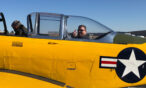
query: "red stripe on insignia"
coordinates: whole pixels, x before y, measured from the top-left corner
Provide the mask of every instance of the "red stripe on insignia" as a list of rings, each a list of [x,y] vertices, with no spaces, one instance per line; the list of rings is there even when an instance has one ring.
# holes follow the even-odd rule
[[[117,64],[117,62],[109,61],[101,61],[102,64]]]

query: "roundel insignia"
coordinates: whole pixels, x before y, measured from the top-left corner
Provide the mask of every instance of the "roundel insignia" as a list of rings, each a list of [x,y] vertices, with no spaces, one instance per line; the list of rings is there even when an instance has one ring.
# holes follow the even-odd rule
[[[100,68],[115,68],[117,74],[120,79],[128,83],[134,83],[138,82],[144,78],[146,74],[146,56],[144,52],[137,48],[130,47],[132,48],[127,48],[123,50],[119,53],[117,57],[109,57],[101,56],[100,59]]]
[[[121,79],[126,82],[130,83],[134,83],[139,81],[143,79],[146,74],[146,56],[144,52],[136,48],[127,48],[125,49],[119,53],[118,57],[116,58],[118,59],[117,62],[116,72],[120,79]]]

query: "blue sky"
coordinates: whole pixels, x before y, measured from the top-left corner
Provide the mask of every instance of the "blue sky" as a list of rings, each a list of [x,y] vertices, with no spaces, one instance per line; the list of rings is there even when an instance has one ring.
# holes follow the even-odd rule
[[[32,12],[44,12],[61,13],[69,15],[76,15],[88,17],[100,22],[101,23],[116,31],[125,31],[142,30],[146,30],[146,0],[0,0],[0,11],[4,13],[7,22],[8,28],[10,31],[12,28],[10,26],[12,22],[12,21],[16,20],[16,19],[21,21],[22,23],[26,25],[26,15]]]

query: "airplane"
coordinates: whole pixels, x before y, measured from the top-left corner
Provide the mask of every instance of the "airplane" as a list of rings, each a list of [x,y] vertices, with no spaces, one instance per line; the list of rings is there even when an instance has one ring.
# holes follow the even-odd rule
[[[128,87],[142,88],[146,87],[146,51],[146,39],[139,38],[117,33],[111,29],[100,23],[92,19],[85,17],[60,14],[53,13],[35,12],[28,14],[27,19],[27,23],[28,37],[12,35],[8,32],[6,23],[5,18],[2,12],[0,14],[0,47],[1,45],[0,54],[0,87],[5,88],[124,88]],[[79,25],[85,25],[88,37],[83,39],[79,38],[72,37],[72,33],[77,30]]]

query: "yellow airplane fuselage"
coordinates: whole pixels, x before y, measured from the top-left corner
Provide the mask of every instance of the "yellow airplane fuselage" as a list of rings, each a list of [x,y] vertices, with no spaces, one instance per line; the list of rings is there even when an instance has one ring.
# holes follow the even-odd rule
[[[0,47],[1,45],[0,54],[0,68],[3,69],[13,70],[32,74],[37,75],[51,79],[64,83],[65,83],[65,86],[69,86],[75,88],[115,88],[131,86],[142,85],[146,83],[146,77],[144,77],[141,81],[134,83],[129,83],[125,82],[118,77],[116,73],[115,69],[112,69],[100,68],[100,57],[103,56],[113,57],[117,57],[120,52],[126,48],[133,47],[137,48],[141,50],[145,53],[146,53],[146,44],[124,44],[126,45],[120,44],[97,43],[91,42],[82,42],[76,41],[60,40],[44,39],[30,38],[24,37],[4,36],[0,36],[0,42],[1,40]],[[40,88],[39,85],[38,88]]]

